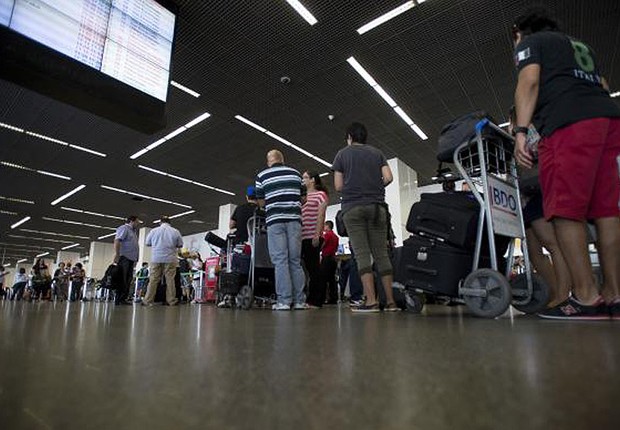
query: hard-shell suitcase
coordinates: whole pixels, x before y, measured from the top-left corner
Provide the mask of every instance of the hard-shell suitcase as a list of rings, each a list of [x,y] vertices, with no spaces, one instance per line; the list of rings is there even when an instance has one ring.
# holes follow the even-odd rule
[[[471,252],[436,240],[417,236],[412,236],[404,241],[403,246],[398,252],[398,257],[394,269],[394,280],[408,287],[418,288],[436,294],[458,297],[458,290],[459,282],[471,272],[473,261],[473,256]]]

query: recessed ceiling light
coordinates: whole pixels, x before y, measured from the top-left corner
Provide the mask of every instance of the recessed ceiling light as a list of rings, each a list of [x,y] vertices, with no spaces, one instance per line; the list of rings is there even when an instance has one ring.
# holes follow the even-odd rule
[[[407,1],[407,2],[384,14],[357,29],[357,31],[360,35],[365,33],[396,17],[409,10],[416,6],[416,2],[412,1]],[[417,2],[419,4],[424,2],[426,0],[422,0]]]
[[[169,219],[173,219],[177,218],[194,213],[197,211],[195,210],[191,210],[185,212],[170,216],[169,215]],[[156,220],[152,223],[160,223],[161,221],[159,218],[158,220]]]
[[[2,200],[19,203],[32,204],[34,205],[35,203],[34,201],[21,199],[17,198],[10,197],[0,196],[0,200]]]
[[[179,83],[174,81],[170,81],[170,84],[175,87],[197,98],[200,97],[200,93],[190,89],[187,87]]]
[[[25,130],[21,128],[8,124],[0,122],[0,127],[1,127],[14,131],[23,133]]]
[[[70,177],[54,173],[36,169],[31,168],[18,164],[4,161],[0,161],[0,165],[26,171],[37,173],[48,176],[56,177],[61,179],[70,180],[72,179]]]
[[[318,21],[306,7],[298,0],[286,0],[297,12],[300,15],[311,25],[315,25]]]
[[[36,258],[40,258],[46,256],[50,254],[49,252],[47,252],[40,254],[36,255],[35,259]]]
[[[30,216],[26,216],[19,221],[11,225],[10,229],[14,229],[19,226],[25,223],[31,219],[31,217]]]
[[[428,136],[422,131],[418,125],[414,123],[412,119],[406,114],[402,108],[398,106],[394,100],[389,95],[364,68],[354,57],[351,57],[346,60],[362,78],[376,91],[417,135],[423,140],[427,140]]]
[[[61,250],[66,250],[76,247],[80,245],[79,243],[74,243],[74,244],[66,246],[61,248]]]
[[[118,216],[110,215],[94,212],[68,207],[61,207],[62,210],[70,211],[73,212],[86,214],[96,216],[112,219],[115,219],[124,221],[127,218]]]
[[[116,228],[109,227],[86,223],[70,220],[60,219],[48,217],[42,217],[43,220],[55,222],[62,223],[77,225],[89,227],[94,228],[110,230],[116,230]]]
[[[146,147],[137,152],[130,156],[130,159],[136,159],[143,155],[149,151],[159,146],[165,142],[175,137],[208,118],[212,115],[207,112],[205,112],[167,135],[152,143]]]
[[[240,121],[259,131],[291,148],[328,167],[331,167],[331,163],[328,162],[285,139],[280,136],[257,124],[251,121],[240,115],[236,115],[235,118]]]
[[[205,184],[189,179],[171,174],[155,169],[142,165],[138,165],[139,168],[164,176],[168,177],[184,182],[196,185],[205,188],[222,193],[233,196],[235,195],[235,193],[212,186]]]
[[[103,239],[113,236],[117,235],[115,231],[114,233],[112,233],[100,236],[96,239],[100,240]]]
[[[330,175],[331,172],[325,172],[321,174],[320,173],[319,177],[324,177]]]
[[[29,229],[25,229],[21,228],[23,229],[19,229],[19,231],[30,233],[43,234],[54,236],[62,237],[66,237],[86,240],[90,239],[90,237],[80,236],[68,234],[36,230]]]
[[[58,203],[66,199],[74,194],[75,194],[85,188],[86,186],[82,184],[65,194],[59,197],[50,203],[53,207],[54,206]]]
[[[72,241],[68,241],[59,239],[53,239],[37,237],[32,237],[20,235],[8,235],[8,237],[16,238],[20,239],[31,240],[41,241],[53,243],[73,243]]]
[[[170,204],[189,209],[193,209],[191,206],[163,199],[133,192],[117,188],[104,185],[100,185],[100,187],[108,190],[130,195],[140,197],[144,199],[156,201]]]

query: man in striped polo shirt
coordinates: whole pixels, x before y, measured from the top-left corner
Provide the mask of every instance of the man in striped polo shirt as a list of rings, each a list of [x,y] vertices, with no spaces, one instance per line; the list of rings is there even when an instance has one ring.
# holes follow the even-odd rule
[[[308,308],[304,292],[305,275],[301,266],[301,251],[302,235],[301,212],[301,198],[304,191],[302,184],[302,175],[296,170],[284,165],[284,156],[279,150],[270,150],[267,155],[267,162],[268,168],[257,174],[255,192],[260,206],[266,208],[266,216],[269,254],[275,267],[275,272],[277,303],[273,305],[273,310],[290,310],[292,305],[294,310],[303,310]]]

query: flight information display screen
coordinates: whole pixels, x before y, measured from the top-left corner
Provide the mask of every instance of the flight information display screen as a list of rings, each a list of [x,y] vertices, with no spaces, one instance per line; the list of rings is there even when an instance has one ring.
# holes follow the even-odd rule
[[[166,100],[168,89],[172,48],[176,16],[172,12],[154,0],[0,0],[0,24],[67,56],[89,66],[162,101]]]

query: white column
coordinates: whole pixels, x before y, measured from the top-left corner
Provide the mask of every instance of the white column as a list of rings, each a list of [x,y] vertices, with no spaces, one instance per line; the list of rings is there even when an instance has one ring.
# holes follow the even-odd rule
[[[148,227],[140,228],[138,235],[139,253],[139,258],[136,267],[141,267],[142,262],[150,263],[151,255],[151,247],[146,247],[146,238],[148,234],[152,229]]]
[[[404,239],[408,238],[410,234],[406,229],[406,224],[411,206],[420,199],[418,188],[417,172],[396,157],[387,161],[394,175],[394,180],[386,189],[386,201],[389,206],[392,219],[392,225],[396,238],[396,246],[401,246]]]
[[[218,232],[219,236],[224,237],[229,233],[229,225],[230,219],[237,205],[231,204],[227,204],[219,207],[219,215]]]
[[[101,279],[109,265],[112,263],[115,253],[113,243],[103,242],[91,242],[89,256],[89,263],[87,269],[87,277],[91,277]]]

